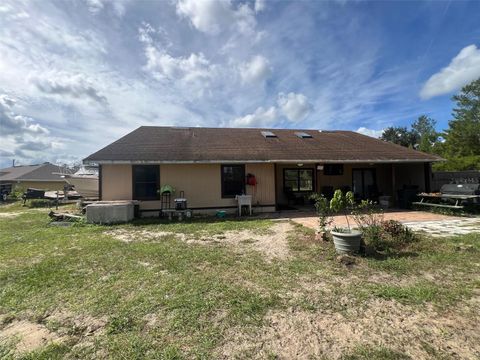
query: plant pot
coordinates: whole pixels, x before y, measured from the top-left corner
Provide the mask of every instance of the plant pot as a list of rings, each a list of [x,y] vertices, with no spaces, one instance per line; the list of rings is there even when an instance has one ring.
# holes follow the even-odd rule
[[[341,232],[331,231],[333,238],[336,251],[340,254],[345,254],[349,253],[358,252],[360,248],[361,240],[361,232],[357,230],[352,230],[349,232]]]

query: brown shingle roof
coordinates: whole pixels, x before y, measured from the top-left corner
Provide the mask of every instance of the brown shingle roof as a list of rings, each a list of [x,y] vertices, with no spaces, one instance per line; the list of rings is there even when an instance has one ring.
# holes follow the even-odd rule
[[[60,167],[47,162],[42,164],[32,165],[23,165],[11,167],[0,169],[0,181],[4,182],[7,181],[33,180],[36,181],[65,181],[60,175],[52,173],[60,173],[62,169]]]
[[[85,162],[220,162],[236,161],[251,162],[259,161],[278,162],[285,161],[348,162],[364,161],[369,162],[414,161],[425,162],[442,160],[439,157],[389,143],[350,131],[328,131],[308,130],[233,128],[203,128],[157,127],[143,126],[84,159]],[[266,139],[260,132],[271,131],[278,137]],[[299,131],[310,134],[313,138],[300,138],[294,133]]]

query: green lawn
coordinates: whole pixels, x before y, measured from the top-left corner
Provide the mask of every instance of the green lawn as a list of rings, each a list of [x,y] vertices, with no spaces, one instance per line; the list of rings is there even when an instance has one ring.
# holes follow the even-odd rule
[[[358,257],[355,265],[347,267],[337,261],[332,244],[315,242],[313,231],[294,224],[288,234],[288,257],[267,259],[261,250],[255,250],[255,240],[232,243],[222,242],[222,234],[230,234],[234,231],[250,231],[254,235],[269,237],[276,224],[268,220],[200,219],[185,223],[168,224],[145,220],[118,226],[97,226],[78,224],[68,227],[49,227],[48,210],[28,209],[15,204],[0,207],[0,358],[51,359],[72,358],[154,359],[229,358],[340,358],[349,359],[466,358],[480,356],[479,309],[480,235],[471,235],[444,239],[422,238],[403,251],[388,257]],[[48,332],[54,341],[45,346],[37,346],[30,352],[21,348],[22,335],[7,337],[9,327],[28,324]],[[131,233],[133,241],[124,243],[110,234],[116,231]],[[166,232],[160,237],[143,236],[147,233]],[[177,234],[184,234],[189,239],[204,239],[191,243]],[[211,237],[217,240],[201,242]]]

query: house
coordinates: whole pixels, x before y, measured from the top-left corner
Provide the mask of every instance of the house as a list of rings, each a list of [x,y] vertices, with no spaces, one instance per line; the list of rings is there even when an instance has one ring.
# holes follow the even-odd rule
[[[58,166],[45,162],[46,163],[34,165],[21,165],[0,169],[0,190],[10,192],[15,187],[24,189],[31,188],[46,190],[62,190],[66,184],[65,180],[58,174],[62,169]]]
[[[100,169],[99,191],[101,200],[139,200],[141,212],[158,212],[162,205],[158,192],[161,186],[170,185],[178,192],[183,191],[188,201],[188,207],[201,212],[223,209],[234,211],[236,205],[235,194],[251,194],[256,211],[269,211],[306,203],[311,192],[322,192],[328,195],[336,188],[351,189],[357,198],[375,198],[381,195],[388,195],[397,200],[398,190],[405,188],[413,188],[417,191],[429,190],[431,175],[431,163],[443,160],[436,156],[386,142],[350,131],[329,131],[307,130],[236,128],[165,127],[143,126],[84,159],[84,163],[97,163]]]

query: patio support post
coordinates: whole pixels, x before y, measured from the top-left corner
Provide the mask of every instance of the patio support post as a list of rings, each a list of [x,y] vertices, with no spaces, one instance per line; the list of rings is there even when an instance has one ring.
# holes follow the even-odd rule
[[[425,192],[430,193],[431,191],[431,186],[432,172],[431,163],[424,163],[424,168],[425,186]]]
[[[391,164],[391,168],[392,186],[392,204],[394,207],[397,203],[396,198],[396,192],[395,175],[395,164]]]
[[[275,202],[275,211],[277,211],[279,210],[278,205],[277,185],[277,163],[274,163],[274,192],[275,192],[274,196]]]

